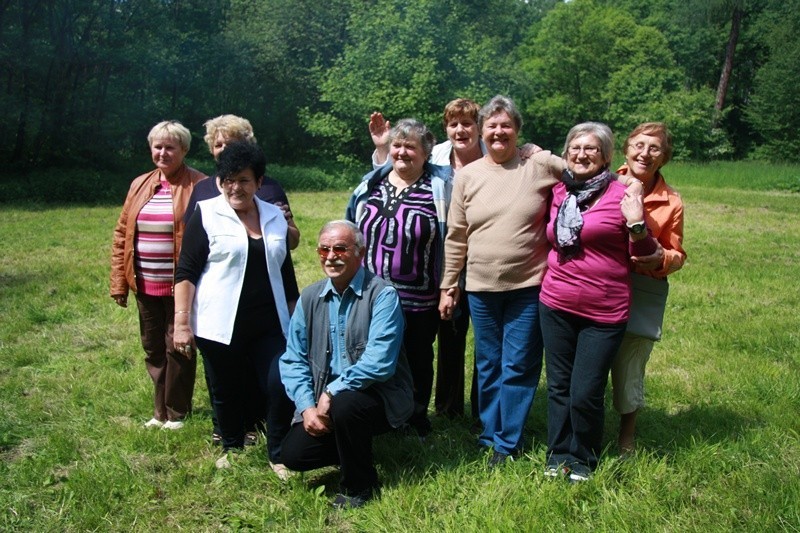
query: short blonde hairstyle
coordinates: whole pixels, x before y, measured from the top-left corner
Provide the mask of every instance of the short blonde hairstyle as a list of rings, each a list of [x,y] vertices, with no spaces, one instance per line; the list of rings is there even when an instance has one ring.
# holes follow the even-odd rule
[[[169,121],[163,121],[155,125],[150,131],[147,137],[148,143],[151,147],[156,140],[170,138],[178,141],[184,151],[188,153],[191,143],[191,132],[177,120],[171,120]]]
[[[226,114],[207,120],[204,125],[206,129],[206,134],[203,139],[207,144],[210,152],[213,153],[213,149],[214,143],[218,134],[222,133],[225,138],[234,141],[246,141],[254,144],[257,142],[250,121],[242,117],[230,114]]]

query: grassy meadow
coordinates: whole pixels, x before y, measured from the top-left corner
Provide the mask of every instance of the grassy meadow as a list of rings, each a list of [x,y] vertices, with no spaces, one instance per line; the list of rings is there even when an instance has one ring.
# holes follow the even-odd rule
[[[263,446],[248,449],[228,471],[213,467],[220,450],[210,445],[210,412],[204,380],[198,375],[193,416],[182,431],[145,430],[141,425],[152,415],[152,386],[144,368],[135,308],[119,309],[108,296],[108,270],[111,234],[121,205],[61,206],[37,202],[0,205],[0,531],[212,531],[221,530],[320,531],[800,531],[800,231],[800,167],[742,163],[695,165],[675,162],[666,167],[666,177],[682,194],[686,207],[685,244],[690,257],[684,269],[672,277],[663,341],[657,344],[648,367],[647,406],[639,417],[638,454],[621,461],[614,446],[618,418],[607,401],[606,456],[593,480],[578,486],[544,479],[545,391],[540,387],[528,422],[526,456],[491,473],[469,430],[470,421],[433,418],[435,433],[423,444],[413,437],[387,435],[376,440],[376,454],[384,487],[382,499],[356,511],[335,511],[328,506],[339,479],[334,469],[304,474],[282,484],[270,471]],[[342,216],[348,191],[289,193],[302,238],[294,259],[301,287],[322,277],[314,251],[316,234],[323,221]]]

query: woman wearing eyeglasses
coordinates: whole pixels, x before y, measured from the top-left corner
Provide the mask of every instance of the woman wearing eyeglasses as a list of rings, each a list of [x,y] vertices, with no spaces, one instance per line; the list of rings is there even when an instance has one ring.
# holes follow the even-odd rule
[[[608,126],[593,121],[573,126],[566,139],[563,155],[567,162],[568,170],[553,191],[547,234],[551,246],[539,301],[539,310],[545,354],[548,395],[547,476],[569,475],[570,481],[586,481],[597,466],[601,448],[604,420],[604,395],[610,367],[625,332],[630,302],[630,258],[656,253],[657,244],[646,228],[641,190],[627,190],[609,169],[613,148],[613,134]]]
[[[267,418],[267,448],[270,462],[277,475],[285,476],[287,470],[279,463],[281,442],[288,431],[294,409],[280,380],[278,361],[285,348],[285,339],[290,315],[299,295],[296,279],[287,244],[287,223],[280,208],[258,199],[255,195],[263,179],[266,162],[263,152],[254,143],[240,142],[228,145],[217,161],[217,175],[223,195],[199,203],[187,226],[176,276],[175,297],[175,345],[177,350],[190,351],[195,344],[201,351],[211,386],[225,452],[241,449],[245,439],[245,408],[249,396],[245,384],[256,374],[260,388],[268,399]],[[216,462],[219,469],[230,465],[226,453]]]
[[[366,240],[364,263],[366,269],[387,280],[397,289],[403,309],[406,326],[404,344],[414,383],[415,413],[408,422],[423,437],[431,431],[431,424],[427,414],[433,383],[433,344],[439,325],[438,300],[447,212],[451,193],[450,170],[427,163],[434,144],[434,136],[425,125],[414,119],[402,119],[391,129],[389,155],[391,163],[366,175],[351,197],[345,217],[358,225]]]
[[[622,146],[627,161],[617,172],[640,180],[644,187],[644,219],[648,227],[663,249],[663,258],[645,262],[633,262],[633,276],[645,276],[663,284],[663,290],[668,292],[667,277],[682,268],[686,259],[686,253],[683,248],[683,206],[679,194],[666,183],[659,170],[671,160],[673,148],[671,134],[665,124],[657,122],[639,124],[629,135]],[[635,427],[637,414],[644,405],[644,379],[645,367],[659,335],[647,335],[635,334],[629,329],[626,333],[611,368],[614,406],[621,416],[618,446],[622,453],[629,453],[635,450]]]

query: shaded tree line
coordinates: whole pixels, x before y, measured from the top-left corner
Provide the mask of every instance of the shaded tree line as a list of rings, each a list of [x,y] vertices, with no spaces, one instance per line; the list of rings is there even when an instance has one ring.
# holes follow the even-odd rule
[[[461,95],[481,102],[498,93],[512,96],[525,112],[524,137],[548,148],[558,148],[570,126],[582,120],[604,120],[619,134],[644,120],[667,121],[676,136],[676,158],[701,159],[748,157],[799,160],[800,126],[800,34],[800,0],[498,0],[491,2],[455,0],[259,0],[0,0],[0,128],[4,135],[0,157],[15,168],[108,165],[142,153],[147,130],[159,120],[177,118],[197,135],[194,150],[202,151],[202,122],[225,112],[249,117],[272,162],[330,164],[362,160],[371,148],[365,125],[370,111],[381,110],[391,119],[414,115],[430,124],[442,136],[438,119],[444,103]]]

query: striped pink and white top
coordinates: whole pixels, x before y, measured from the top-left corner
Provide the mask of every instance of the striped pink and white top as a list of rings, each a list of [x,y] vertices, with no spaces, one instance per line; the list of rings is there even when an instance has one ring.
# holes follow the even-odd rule
[[[174,277],[174,217],[172,196],[170,184],[162,179],[160,187],[152,198],[142,208],[137,217],[137,228],[134,244],[135,255],[134,266],[137,279],[137,289],[140,293],[151,296],[171,296]]]

